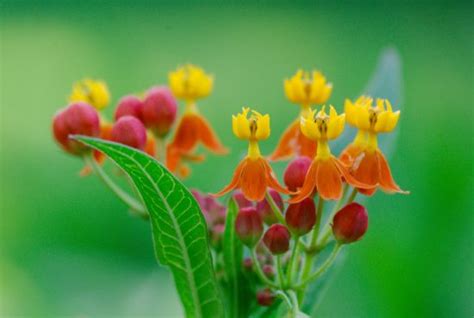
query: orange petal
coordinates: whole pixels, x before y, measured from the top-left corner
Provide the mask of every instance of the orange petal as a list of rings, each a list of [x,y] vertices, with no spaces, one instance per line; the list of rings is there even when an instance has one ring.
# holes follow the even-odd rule
[[[379,151],[377,151],[376,154],[378,160],[379,170],[379,180],[380,188],[385,191],[388,192],[396,192],[408,194],[409,192],[404,191],[400,189],[400,188],[395,182],[393,179],[388,163],[385,158],[383,154]]]
[[[265,167],[266,173],[266,177],[267,185],[270,187],[283,194],[294,194],[281,185],[275,177],[272,169],[270,165],[264,158],[261,159]]]
[[[297,120],[291,124],[287,128],[283,133],[278,143],[276,148],[273,153],[269,156],[269,160],[273,160],[274,161],[287,159],[294,154],[294,143],[296,142],[298,133],[300,128],[299,127],[299,121]]]
[[[166,149],[166,165],[168,169],[172,172],[175,172],[181,160],[181,154],[179,150],[175,148],[170,144],[169,144]]]
[[[319,167],[317,173],[317,177],[316,181],[317,187],[318,192],[321,197],[326,200],[335,200],[339,199],[342,195],[342,186],[341,175],[340,171],[336,165],[337,159],[335,158],[331,158],[326,160],[319,160]]]
[[[225,154],[229,151],[222,145],[217,136],[205,118],[199,115],[195,115],[200,119],[199,132],[199,137],[204,146],[214,153],[219,154]]]
[[[361,187],[364,188],[373,188],[377,186],[379,181],[379,169],[378,160],[375,152],[371,153],[364,151],[357,157],[353,163],[352,172],[355,179],[370,187]]]
[[[246,166],[247,162],[248,159],[245,159],[240,162],[238,166],[237,166],[232,179],[230,183],[220,191],[217,193],[212,195],[217,196],[221,196],[236,188],[239,184],[241,179],[241,177],[243,170]]]
[[[314,160],[313,160],[306,174],[305,180],[303,185],[296,196],[293,197],[287,202],[292,203],[296,203],[300,202],[306,198],[311,196],[316,186],[316,181],[318,170],[318,165],[319,167],[318,161]]]
[[[201,125],[200,116],[193,114],[186,114],[181,117],[177,127],[176,132],[170,145],[174,148],[182,152],[191,152],[196,147],[199,140],[199,134]]]
[[[313,141],[308,138],[299,130],[298,129],[298,133],[297,144],[295,145],[296,149],[296,153],[301,156],[306,156],[310,158],[314,158],[316,156],[317,150],[317,142]]]
[[[147,134],[147,140],[144,151],[151,156],[154,157],[156,153],[157,149],[157,147],[155,139],[152,134]],[[164,144],[160,144],[161,147],[164,147]]]
[[[365,189],[371,189],[375,187],[373,185],[369,185],[361,181],[355,177],[351,174],[346,166],[340,161],[337,158],[333,157],[333,161],[335,165],[339,171],[340,175],[344,178],[346,182],[354,187],[356,187],[360,190]]]
[[[343,163],[347,165],[352,166],[356,158],[361,154],[362,150],[362,148],[351,143],[342,151],[339,157],[339,158]]]
[[[239,185],[244,195],[248,200],[253,201],[262,201],[265,197],[267,189],[266,169],[264,163],[264,159],[258,159],[254,160],[247,158],[245,167],[242,169],[242,173],[240,179],[240,183]]]

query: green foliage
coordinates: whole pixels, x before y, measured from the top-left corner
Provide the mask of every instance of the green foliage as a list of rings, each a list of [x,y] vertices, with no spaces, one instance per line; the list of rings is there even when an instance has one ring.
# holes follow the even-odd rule
[[[119,144],[92,138],[78,136],[76,139],[104,153],[123,169],[133,182],[145,205],[150,215],[155,251],[159,262],[170,267],[174,277],[175,283],[186,313],[186,317],[219,317],[223,315],[223,307],[220,297],[212,265],[211,257],[208,245],[208,233],[204,218],[196,201],[190,192],[170,173],[154,159],[140,151]]]

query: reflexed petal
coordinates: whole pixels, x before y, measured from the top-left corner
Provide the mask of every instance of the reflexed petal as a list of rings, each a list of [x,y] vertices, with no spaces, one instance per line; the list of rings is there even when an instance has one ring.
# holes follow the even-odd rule
[[[264,163],[260,159],[254,160],[250,159],[246,159],[246,164],[242,171],[240,181],[240,187],[244,195],[248,200],[255,201],[260,201],[264,199],[266,192],[267,188],[266,171]]]
[[[342,186],[341,175],[339,170],[336,166],[334,162],[336,159],[331,158],[327,160],[320,160],[318,163],[318,168],[316,180],[317,188],[319,194],[323,199],[328,200],[336,200],[340,198],[342,194]]]
[[[314,160],[313,161],[310,167],[307,172],[303,186],[302,186],[297,195],[296,195],[289,200],[289,203],[296,203],[300,202],[306,198],[311,196],[316,186],[316,182],[318,170],[318,161]]]
[[[238,166],[237,166],[231,181],[229,184],[216,194],[212,194],[215,196],[221,196],[229,192],[239,186],[241,179],[242,173],[246,166],[249,159],[245,159],[240,162]]]

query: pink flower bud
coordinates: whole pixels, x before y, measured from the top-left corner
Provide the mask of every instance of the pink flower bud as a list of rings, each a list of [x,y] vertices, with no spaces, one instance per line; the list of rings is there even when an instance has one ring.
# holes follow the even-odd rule
[[[53,134],[55,139],[65,151],[74,155],[81,155],[90,150],[91,149],[77,141],[70,139],[69,136],[77,134],[94,137],[98,137],[100,133],[100,121],[96,110],[91,106],[83,102],[78,102],[70,105],[56,114],[53,119]]]
[[[289,163],[284,173],[284,182],[290,191],[295,191],[303,185],[307,172],[311,164],[312,160],[306,156],[302,156],[296,158]]]
[[[240,239],[246,246],[253,247],[259,240],[263,232],[263,223],[260,217],[255,208],[251,207],[241,209],[237,215],[235,222],[235,227],[237,235]]]
[[[274,212],[271,207],[266,198],[265,199],[257,203],[256,209],[266,224],[270,225],[276,223],[277,219]],[[284,206],[283,200],[281,196],[277,191],[273,189],[269,189],[269,192],[275,203],[279,208],[281,212],[282,210],[283,212]]]
[[[246,198],[241,190],[235,190],[233,194],[233,197],[237,204],[240,209],[253,206],[253,203]]]
[[[242,262],[242,265],[245,270],[250,271],[251,271],[253,266],[253,262],[251,258],[250,257],[246,257]]]
[[[338,242],[346,244],[354,242],[362,238],[366,231],[368,226],[368,216],[367,211],[365,207],[355,202],[354,202],[347,205],[337,212],[333,219],[333,223],[332,227],[334,236]]]
[[[268,264],[264,264],[266,265],[263,265],[262,270],[263,272],[268,278],[273,279],[275,275],[275,272],[273,266]]]
[[[152,130],[158,137],[163,137],[168,134],[175,120],[177,111],[177,103],[175,98],[167,87],[161,86],[163,87],[155,87],[149,90],[144,100],[142,115],[146,126]]]
[[[311,231],[316,221],[316,210],[314,202],[311,198],[307,198],[302,201],[298,203],[289,205],[286,212],[285,217],[286,222],[291,232],[297,236],[301,236],[306,234]]]
[[[272,293],[270,289],[266,288],[257,292],[257,301],[260,306],[264,306],[267,307],[272,305],[275,299],[275,295]]]
[[[133,116],[143,122],[142,111],[143,107],[143,103],[137,96],[129,95],[122,98],[119,102],[115,111],[115,121],[124,116]]]
[[[146,130],[144,126],[141,121],[134,117],[130,116],[123,116],[114,124],[112,129],[111,136],[113,141],[138,149],[143,150],[146,144],[147,137]]]
[[[271,253],[275,255],[282,254],[288,251],[289,247],[289,242],[291,237],[289,232],[286,226],[279,224],[273,224],[266,232],[264,235],[263,240],[264,243]]]

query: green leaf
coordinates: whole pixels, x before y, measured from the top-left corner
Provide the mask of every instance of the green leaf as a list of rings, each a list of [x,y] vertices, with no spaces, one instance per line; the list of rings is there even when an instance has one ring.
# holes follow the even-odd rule
[[[123,169],[133,182],[150,215],[155,251],[159,262],[170,267],[175,281],[176,287],[185,310],[187,317],[223,317],[223,307],[211,261],[211,256],[208,245],[208,232],[204,218],[196,201],[186,187],[154,159],[142,152],[120,144],[82,136],[75,136],[76,139],[104,153]]]
[[[249,289],[247,280],[242,273],[243,246],[242,244],[236,235],[235,228],[235,221],[238,211],[238,207],[234,199],[230,198],[227,211],[225,229],[223,239],[223,257],[227,283],[226,288],[226,293],[228,297],[228,316],[233,318],[244,317],[248,317],[248,313],[251,302],[248,297],[251,293]]]

